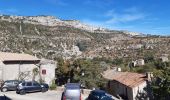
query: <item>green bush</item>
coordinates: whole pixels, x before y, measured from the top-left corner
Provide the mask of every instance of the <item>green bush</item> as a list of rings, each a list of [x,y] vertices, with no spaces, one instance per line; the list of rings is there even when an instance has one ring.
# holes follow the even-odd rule
[[[49,90],[55,90],[57,86],[56,87],[55,80],[53,80],[52,83],[49,88],[51,89]]]

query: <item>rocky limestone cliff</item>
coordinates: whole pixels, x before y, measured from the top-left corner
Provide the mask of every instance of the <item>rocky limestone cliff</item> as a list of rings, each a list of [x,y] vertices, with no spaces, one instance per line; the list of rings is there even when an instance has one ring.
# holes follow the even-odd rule
[[[132,38],[128,35],[127,35],[120,31],[112,31],[102,28],[89,26],[78,21],[72,20],[61,20],[55,17],[49,16],[7,16],[1,15],[0,18],[0,47],[1,45],[0,51],[11,52],[23,52],[33,54],[41,58],[41,57],[45,57],[50,59],[54,59],[59,56],[63,56],[67,58],[68,55],[68,57],[81,56],[82,53],[88,51],[88,50],[92,50],[105,45],[112,45],[117,42],[131,39]],[[67,48],[63,48],[62,45],[63,44],[67,45]],[[68,52],[66,50],[73,50]],[[78,49],[74,49],[77,48],[78,46]]]

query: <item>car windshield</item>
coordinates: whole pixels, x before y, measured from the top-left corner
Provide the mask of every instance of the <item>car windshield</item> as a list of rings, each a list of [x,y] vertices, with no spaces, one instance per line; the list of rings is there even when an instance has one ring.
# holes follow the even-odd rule
[[[72,83],[66,85],[67,90],[68,89],[80,89],[80,85],[76,84],[72,84],[74,83],[70,84]]]

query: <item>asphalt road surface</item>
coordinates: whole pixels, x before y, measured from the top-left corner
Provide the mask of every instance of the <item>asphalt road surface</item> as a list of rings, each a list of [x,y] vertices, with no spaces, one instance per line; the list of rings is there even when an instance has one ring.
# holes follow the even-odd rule
[[[61,100],[62,91],[48,91],[44,93],[40,92],[32,93],[28,93],[24,95],[16,94],[16,92],[14,91],[10,91],[6,92],[0,92],[1,95],[0,100],[4,100],[5,99],[2,99],[5,94],[6,98],[5,100],[57,100]]]
[[[62,91],[48,91],[44,93],[40,92],[30,93],[28,93],[24,95],[16,94],[16,92],[14,91],[10,91],[6,92],[0,92],[0,100],[61,100]],[[86,100],[84,99],[87,98],[87,95],[82,95],[82,100]],[[6,99],[3,98],[5,98],[6,96]],[[4,96],[5,94],[5,97]]]

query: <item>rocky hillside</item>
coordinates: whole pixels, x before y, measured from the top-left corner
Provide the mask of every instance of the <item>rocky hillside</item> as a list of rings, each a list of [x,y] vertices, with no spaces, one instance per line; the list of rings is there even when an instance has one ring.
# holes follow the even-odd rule
[[[67,59],[78,57],[94,58],[95,57],[119,58],[136,59],[143,58],[149,52],[153,53],[157,58],[163,54],[170,54],[170,37],[150,36],[145,36],[141,34],[133,32],[123,31],[109,30],[104,28],[96,27],[84,24],[79,21],[73,20],[63,20],[50,16],[12,16],[0,15],[0,51],[9,52],[22,52],[27,53],[38,56],[40,58],[44,57],[50,59],[54,59],[61,56]]]
[[[94,50],[105,45],[112,45],[120,41],[124,41],[132,39],[132,37],[120,31],[113,31],[98,27],[93,27],[74,20],[61,20],[57,18],[50,16],[26,16],[28,17],[20,16],[11,16],[1,15],[0,18],[0,51],[9,52],[23,52],[36,55],[41,58],[41,57],[45,57],[50,59],[54,59],[59,56],[63,56],[67,58],[73,57],[76,56],[81,56],[84,52],[92,50]]]

